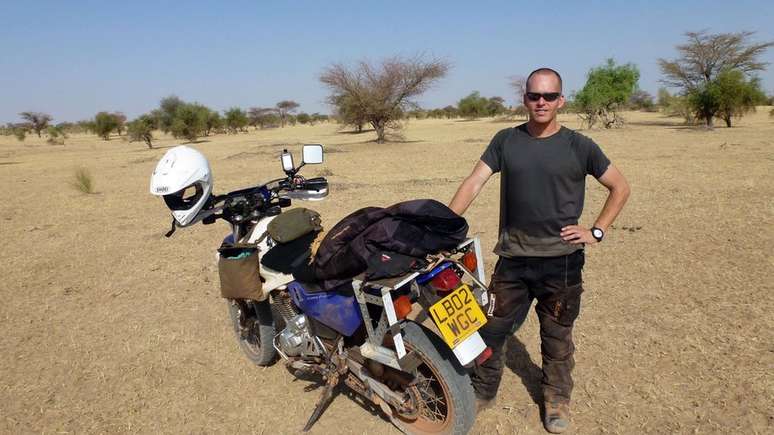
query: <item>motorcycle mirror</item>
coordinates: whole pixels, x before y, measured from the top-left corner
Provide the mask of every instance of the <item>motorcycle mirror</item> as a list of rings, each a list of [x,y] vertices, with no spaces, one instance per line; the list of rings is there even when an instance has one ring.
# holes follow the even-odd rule
[[[305,164],[319,164],[323,162],[323,144],[304,144],[302,150],[302,162]]]
[[[287,150],[283,150],[281,157],[281,162],[283,171],[287,173],[293,172],[295,170],[295,166],[294,166],[292,153],[288,152]]]

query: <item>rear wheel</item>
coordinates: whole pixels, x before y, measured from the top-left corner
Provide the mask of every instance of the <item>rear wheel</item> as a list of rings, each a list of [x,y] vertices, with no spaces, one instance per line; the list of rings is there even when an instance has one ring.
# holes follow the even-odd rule
[[[251,300],[241,300],[229,299],[228,304],[229,313],[238,343],[244,354],[255,364],[259,366],[271,365],[277,355],[273,345],[273,339],[275,335],[275,328],[269,300],[259,302]]]
[[[403,328],[404,342],[407,352],[415,351],[423,362],[417,369],[417,376],[407,390],[416,403],[416,411],[410,417],[398,415],[393,416],[392,421],[403,432],[413,434],[464,434],[469,431],[475,421],[475,395],[467,372],[458,362],[452,351],[433,333],[414,323],[406,323]]]

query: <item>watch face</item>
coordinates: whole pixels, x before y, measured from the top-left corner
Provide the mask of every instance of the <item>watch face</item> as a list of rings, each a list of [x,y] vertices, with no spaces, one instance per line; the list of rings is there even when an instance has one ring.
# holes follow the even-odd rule
[[[598,239],[602,238],[603,237],[603,233],[602,230],[598,229],[594,229],[593,231],[592,229],[593,236]]]

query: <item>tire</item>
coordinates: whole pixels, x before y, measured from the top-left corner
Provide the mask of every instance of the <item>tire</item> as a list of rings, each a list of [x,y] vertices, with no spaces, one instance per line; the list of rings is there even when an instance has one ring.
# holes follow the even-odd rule
[[[421,398],[433,396],[442,400],[441,404],[424,402],[420,405],[419,416],[414,420],[407,420],[398,415],[392,416],[392,422],[406,434],[466,434],[474,424],[476,413],[476,402],[473,388],[466,370],[460,364],[450,348],[432,332],[415,323],[409,322],[403,326],[404,343],[408,352],[415,351],[423,362],[418,368],[418,375],[426,381],[420,381],[415,388]]]
[[[249,300],[227,300],[228,308],[236,338],[242,351],[252,363],[258,366],[268,366],[276,359],[276,351],[273,345],[273,340],[275,335],[275,328],[269,300],[260,302]],[[244,309],[245,328],[240,328],[240,313]]]

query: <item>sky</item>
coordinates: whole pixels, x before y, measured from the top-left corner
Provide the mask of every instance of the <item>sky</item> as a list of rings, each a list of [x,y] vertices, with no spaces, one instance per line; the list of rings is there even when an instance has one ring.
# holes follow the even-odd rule
[[[446,77],[417,99],[423,108],[446,107],[475,90],[487,97],[500,96],[515,105],[509,77],[527,74],[535,68],[549,66],[563,74],[565,95],[582,88],[589,70],[611,57],[619,63],[635,63],[641,71],[640,88],[655,95],[662,77],[656,59],[676,57],[675,45],[685,42],[684,32],[706,29],[712,33],[755,31],[754,42],[774,41],[774,1],[560,1],[379,1],[121,1],[1,1],[0,11],[0,123],[19,121],[19,111],[41,111],[53,115],[55,123],[91,118],[99,111],[122,111],[131,119],[156,107],[160,99],[171,94],[221,110],[231,107],[274,106],[279,100],[290,99],[300,103],[300,111],[330,113],[325,101],[327,91],[318,78],[325,67],[335,62],[378,61],[386,57],[422,55],[444,59],[453,65]],[[761,58],[773,64],[760,75],[765,92],[774,95],[774,48]]]

